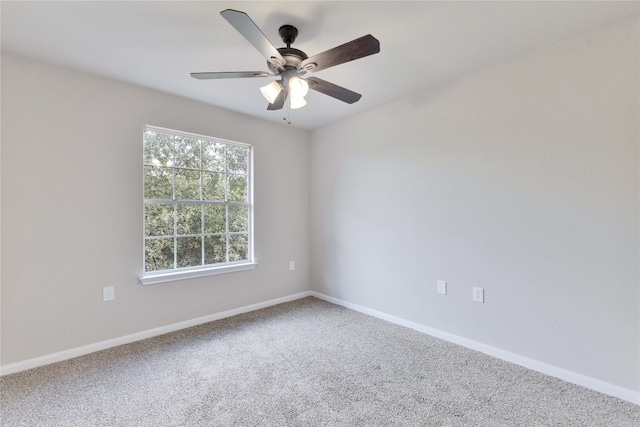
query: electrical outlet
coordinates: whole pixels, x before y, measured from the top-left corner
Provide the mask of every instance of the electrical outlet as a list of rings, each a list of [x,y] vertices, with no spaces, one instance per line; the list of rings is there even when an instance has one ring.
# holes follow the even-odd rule
[[[103,301],[110,301],[115,299],[115,295],[114,288],[113,286],[111,287],[104,287],[103,290]]]
[[[293,260],[289,262],[289,270],[295,270],[295,260],[294,262]]]
[[[473,287],[473,301],[475,302],[484,303],[484,289],[479,287]]]
[[[447,282],[442,280],[438,280],[437,283],[437,293],[439,294],[446,295],[447,293]]]

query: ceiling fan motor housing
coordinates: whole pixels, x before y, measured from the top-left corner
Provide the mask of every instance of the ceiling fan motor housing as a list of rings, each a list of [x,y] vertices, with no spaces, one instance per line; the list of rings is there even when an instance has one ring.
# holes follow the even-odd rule
[[[298,69],[303,61],[308,58],[307,54],[300,50],[292,47],[279,47],[278,51],[286,63],[280,64],[285,68],[291,68]],[[268,61],[267,60],[267,65],[271,71],[275,74],[279,74],[280,72],[277,66],[279,61],[273,61],[275,58],[272,58],[272,61]],[[276,62],[276,64],[271,63],[273,62]]]
[[[282,62],[275,59],[277,58],[271,58],[271,61],[267,62],[269,69],[276,74],[280,74],[282,71],[280,67],[291,70],[292,69],[298,69],[302,61],[308,59],[308,55],[299,49],[293,48],[290,46],[295,40],[298,34],[297,28],[291,25],[284,25],[279,28],[279,34],[286,46],[287,47],[276,48],[285,61],[284,65],[279,63]]]

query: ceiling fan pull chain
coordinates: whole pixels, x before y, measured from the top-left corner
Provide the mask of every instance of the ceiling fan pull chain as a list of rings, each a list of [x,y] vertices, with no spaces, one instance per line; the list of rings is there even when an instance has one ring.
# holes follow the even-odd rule
[[[291,120],[290,118],[291,112],[289,99],[286,99],[284,109],[285,109],[285,113],[283,117],[283,120],[289,125],[291,124]]]

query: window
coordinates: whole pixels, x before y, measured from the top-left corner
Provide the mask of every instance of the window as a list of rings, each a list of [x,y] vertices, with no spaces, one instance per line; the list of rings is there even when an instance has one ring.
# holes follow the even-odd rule
[[[147,284],[245,269],[254,267],[252,251],[252,163],[252,149],[251,145],[149,126],[145,126],[143,135],[144,201],[144,275],[140,282]]]

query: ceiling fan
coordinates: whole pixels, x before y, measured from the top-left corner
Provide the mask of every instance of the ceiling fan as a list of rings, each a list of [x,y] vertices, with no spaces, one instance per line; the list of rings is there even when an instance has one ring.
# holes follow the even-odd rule
[[[316,55],[309,57],[301,50],[291,47],[298,34],[297,28],[291,25],[284,25],[279,28],[279,34],[287,47],[276,48],[245,12],[227,9],[220,14],[266,58],[269,71],[205,72],[191,73],[192,78],[201,79],[249,78],[274,76],[278,78],[260,89],[263,95],[269,103],[267,110],[281,110],[288,99],[290,109],[300,108],[307,104],[304,95],[311,89],[350,104],[355,103],[361,98],[360,94],[316,77],[302,77],[308,74],[380,52],[379,41],[369,34]]]

